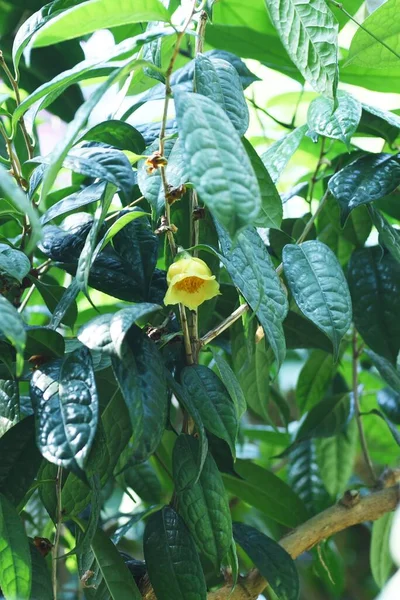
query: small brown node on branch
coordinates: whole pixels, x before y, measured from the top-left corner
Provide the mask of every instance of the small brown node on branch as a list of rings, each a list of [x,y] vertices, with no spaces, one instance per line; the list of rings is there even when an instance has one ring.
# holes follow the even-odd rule
[[[53,359],[50,356],[37,354],[39,355],[32,355],[28,360],[32,367],[32,371],[37,369],[44,364],[48,362]]]
[[[339,504],[347,508],[352,508],[360,502],[360,495],[358,490],[347,490],[339,501]]]
[[[205,219],[206,215],[206,209],[203,207],[196,207],[193,211],[193,219],[194,221],[201,220]]]
[[[146,170],[149,175],[159,168],[167,166],[168,162],[166,158],[164,156],[163,157],[159,151],[155,151],[154,153],[147,158],[145,162],[146,168]]]
[[[175,202],[181,199],[186,192],[186,186],[183,184],[175,188],[173,186],[169,185],[168,186],[168,190],[166,194],[166,201],[167,201],[169,205],[171,205]]]
[[[88,580],[92,577],[94,576],[94,572],[91,570],[87,570],[83,575],[80,580],[83,588],[87,589],[91,588],[92,589],[96,589],[96,584],[88,585]]]
[[[379,489],[388,488],[400,483],[400,469],[396,469],[386,468],[382,473],[379,479],[378,486]]]
[[[178,228],[173,224],[168,224],[168,219],[164,216],[161,217],[160,227],[159,227],[155,230],[155,234],[159,235],[164,233],[171,232],[174,234],[178,231]]]
[[[34,536],[33,542],[35,546],[43,557],[46,557],[52,549],[53,548],[53,544],[46,538],[36,536],[35,538]]]

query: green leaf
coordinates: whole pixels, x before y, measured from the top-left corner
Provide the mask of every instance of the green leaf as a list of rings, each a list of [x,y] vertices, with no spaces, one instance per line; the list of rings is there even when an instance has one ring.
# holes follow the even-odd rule
[[[400,125],[400,117],[394,113],[380,108],[362,103],[362,115],[359,127],[359,131],[365,132],[375,136],[382,137],[392,144],[399,135]]]
[[[197,458],[199,451],[199,442],[194,438],[188,435],[180,435],[176,441],[173,454],[173,475],[180,514],[185,522],[195,542],[201,556],[206,557],[218,573],[222,562],[229,550],[232,540],[232,526],[228,499],[222,479],[212,455],[208,453],[200,476],[195,483],[198,471]]]
[[[14,380],[6,380],[0,379],[0,438],[14,425],[19,421],[20,416],[18,383]]]
[[[303,503],[294,491],[282,480],[271,472],[266,470],[250,461],[238,459],[235,464],[235,469],[240,477],[226,474],[222,475],[225,485],[229,491],[277,522],[289,527],[295,527],[307,519],[309,515]]]
[[[316,451],[314,442],[307,440],[291,448],[288,469],[288,483],[293,491],[299,496],[311,514],[316,514],[329,506],[330,500],[326,491],[322,480],[320,470],[316,458]]]
[[[371,414],[379,417],[385,422],[389,429],[394,439],[398,446],[400,446],[400,432],[396,426],[392,423],[390,419],[387,418],[385,414],[384,414],[380,411],[376,409],[374,409],[366,413],[363,414],[369,415]]]
[[[28,257],[21,251],[11,248],[9,245],[0,243],[0,276],[5,276],[10,277],[21,283],[24,277],[29,273],[31,266]]]
[[[47,284],[39,279],[35,279],[34,282],[46,305],[53,314],[52,321],[51,321],[53,328],[58,327],[61,322],[68,326],[73,327],[77,318],[78,313],[75,298],[79,291],[78,287],[75,291],[75,286],[71,284],[71,286],[67,289],[58,285]],[[69,300],[63,306],[61,305],[62,299]],[[57,323],[53,320],[57,318]]]
[[[242,85],[238,73],[233,65],[223,59],[208,57],[203,54],[198,54],[195,59],[195,74],[194,83],[196,92],[211,99],[223,109],[228,116],[240,136],[244,135],[248,129],[249,121],[249,112],[244,95]]]
[[[235,374],[225,359],[212,348],[211,350],[220,375],[220,377],[226,388],[236,408],[238,421],[247,410],[246,400],[241,386]]]
[[[217,230],[223,255],[221,259],[226,267],[234,283],[255,313],[263,328],[266,336],[276,358],[279,367],[283,362],[286,350],[282,322],[286,316],[288,308],[287,298],[280,280],[264,243],[254,228],[248,228],[239,234],[233,244],[227,234],[218,223]]]
[[[283,213],[282,201],[269,173],[264,165],[264,163],[248,140],[243,137],[242,141],[250,160],[259,184],[261,195],[261,209],[254,223],[258,227],[273,228],[280,229]]]
[[[389,253],[382,256],[382,250],[376,246],[358,250],[354,252],[350,261],[348,271],[348,280],[352,298],[355,326],[365,341],[373,351],[395,364],[400,347],[400,306],[398,301],[400,290],[400,266]]]
[[[31,578],[31,560],[28,540],[21,520],[16,510],[9,500],[0,493],[0,585],[6,600],[30,600]]]
[[[378,391],[377,394],[377,398],[379,406],[389,419],[391,421],[397,425],[400,425],[400,393],[397,392],[390,388],[385,388]]]
[[[33,47],[42,47],[89,34],[99,29],[106,29],[126,24],[153,21],[169,21],[170,17],[168,12],[159,0],[119,0],[111,6],[107,0],[90,0],[79,5],[63,11],[42,27],[35,36],[33,42]]]
[[[400,262],[400,232],[391,225],[376,208],[372,206],[368,206],[369,213],[371,217],[372,221],[379,233],[379,242],[383,244],[397,262]]]
[[[32,582],[29,600],[54,600],[53,592],[50,574],[45,561],[43,557],[33,543],[29,543],[32,566]]]
[[[371,571],[376,584],[379,588],[383,588],[389,577],[393,568],[393,559],[392,561],[389,545],[389,541],[393,518],[393,513],[389,512],[374,522],[372,526],[372,531],[370,553],[370,559]]]
[[[161,356],[157,348],[151,340],[137,328],[131,327],[120,345],[119,357],[112,357],[112,363],[114,372],[129,412],[133,434],[133,439],[136,443],[134,457],[137,462],[144,462],[155,451],[160,441],[166,424],[168,408],[168,398],[164,367]]]
[[[0,310],[2,317],[0,320],[0,331],[10,342],[15,347],[17,354],[17,376],[21,375],[23,368],[23,354],[26,342],[26,334],[23,322],[18,312],[7,299],[0,295]]]
[[[326,337],[312,322],[293,311],[289,311],[287,316],[283,324],[286,342],[288,349],[313,348],[323,350],[326,352],[331,352],[331,345],[329,341]]]
[[[165,203],[165,197],[164,188],[162,182],[160,169],[155,169],[152,173],[148,173],[145,159],[138,161],[138,185],[141,192],[153,209],[153,214],[155,218],[159,217],[164,209]],[[178,187],[182,184],[186,183],[189,179],[185,157],[183,150],[181,141],[173,138],[165,140],[164,151],[164,157],[168,159],[168,163],[165,172],[168,183],[174,187]],[[159,141],[157,138],[147,149],[144,153],[145,156],[150,156],[159,149]]]
[[[367,355],[374,365],[383,379],[387,383],[397,392],[400,393],[400,374],[390,361],[372,351],[367,349],[365,351]]]
[[[209,98],[193,93],[175,93],[175,103],[179,132],[187,156],[190,178],[201,199],[228,230],[233,233],[255,220],[260,210],[261,198],[258,183],[249,159],[241,143],[239,135],[223,110]],[[201,152],[201,161],[198,157]]]
[[[332,342],[335,359],[338,355],[340,342],[350,326],[352,318],[352,309],[350,295],[345,277],[335,255],[325,244],[314,240],[305,242],[300,245],[285,245],[283,252],[283,264],[285,275],[296,302],[302,313],[326,334]]]
[[[354,66],[366,67],[369,69],[377,68],[382,69],[382,64],[387,69],[398,66],[400,51],[400,26],[398,18],[400,7],[400,0],[388,0],[381,4],[363,23],[363,28],[358,28],[352,40],[346,64]],[[391,49],[391,51],[384,47],[383,43]]]
[[[338,105],[335,109],[334,101],[324,97],[319,97],[312,101],[308,109],[307,120],[308,126],[311,131],[326,137],[341,140],[350,150],[350,141],[357,129],[361,116],[362,108],[360,102],[348,93],[344,91],[338,90],[337,97]]]
[[[188,396],[190,396],[200,415],[204,426],[213,434],[227,442],[229,446],[233,457],[237,456],[235,446],[238,430],[238,422],[235,407],[224,385],[215,373],[208,368],[202,365],[193,365],[184,368],[181,374],[182,384]]]
[[[163,493],[161,482],[150,462],[146,460],[146,462],[133,466],[128,466],[121,475],[117,477],[117,481],[121,482],[123,486],[132,488],[137,495],[145,502],[149,504],[161,504]]]
[[[43,456],[52,463],[62,466],[75,472],[78,476],[82,475],[94,438],[97,426],[98,414],[98,400],[94,376],[92,360],[89,352],[85,347],[66,356],[63,362],[55,361],[46,364],[35,371],[31,381],[31,398],[36,417],[37,442]]]
[[[34,420],[33,415],[25,418],[9,429],[0,439],[0,450],[2,458],[0,469],[0,492],[17,507],[23,499],[35,478],[38,472],[42,458],[40,453],[36,446]]]
[[[337,54],[337,43],[338,27],[333,16],[326,3],[322,0],[315,0],[305,3],[300,0],[266,0],[272,22],[279,34],[281,40],[291,58],[308,83],[318,91],[331,98],[335,98],[338,77]]]
[[[349,480],[352,474],[357,452],[357,426],[354,419],[344,431],[332,437],[316,440],[316,456],[321,476],[325,486],[331,497],[335,499],[341,496],[347,488]]]
[[[145,149],[145,142],[140,132],[128,123],[121,121],[111,119],[98,124],[91,128],[83,134],[79,141],[85,140],[104,143],[120,150],[124,150],[129,151],[135,154],[141,155]]]
[[[297,444],[308,439],[330,437],[343,431],[349,422],[353,415],[352,401],[350,394],[336,394],[320,402],[309,411],[302,422],[296,434],[294,443]]]
[[[19,213],[28,217],[31,229],[30,234],[24,249],[28,256],[34,249],[36,245],[41,238],[41,228],[39,218],[36,210],[29,201],[24,193],[17,185],[15,181],[3,166],[0,166],[0,193],[2,197],[6,199],[17,209]]]
[[[342,169],[330,178],[328,186],[330,191],[339,203],[341,211],[341,216],[342,224],[344,224],[352,209],[356,207],[379,199],[393,192],[400,183],[400,161],[397,157],[390,154],[380,153],[365,156],[356,160]]]
[[[42,216],[40,220],[43,226],[55,218],[77,209],[100,200],[104,190],[104,182],[96,182],[78,191],[63,198],[50,207]]]
[[[130,572],[117,549],[106,534],[102,530],[98,529],[94,536],[91,545],[92,550],[103,579],[107,588],[109,595],[112,600],[141,600],[141,595]]]
[[[234,537],[237,542],[251,559],[261,574],[267,581],[279,600],[297,600],[299,596],[300,586],[298,573],[294,562],[288,553],[276,542],[269,537],[258,531],[254,528],[243,523],[234,523],[233,526]]]
[[[166,506],[160,511],[152,515],[147,522],[143,542],[145,559],[149,577],[158,600],[206,600],[207,590],[199,557],[194,542],[181,517],[170,507]]]
[[[26,356],[41,355],[47,357],[54,358],[63,357],[65,350],[65,344],[63,336],[56,331],[47,327],[35,327],[27,329],[27,338],[25,352]]]
[[[302,414],[311,409],[323,399],[328,389],[336,369],[335,368],[332,354],[319,350],[315,350],[311,354],[301,370],[297,384],[296,391],[296,402]]]
[[[289,161],[297,150],[307,131],[307,125],[300,126],[270,146],[266,152],[261,157],[261,159],[271,177],[273,183],[276,184]]]

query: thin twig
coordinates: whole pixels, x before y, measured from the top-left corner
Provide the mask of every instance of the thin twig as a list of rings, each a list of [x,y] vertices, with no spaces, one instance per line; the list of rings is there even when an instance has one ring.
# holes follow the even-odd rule
[[[62,516],[62,468],[60,465],[58,468],[56,482],[56,497],[57,501],[56,524],[56,528],[53,548],[52,551],[52,582],[53,594],[54,600],[57,600],[57,564],[58,560],[60,536],[61,532]]]
[[[186,361],[188,365],[194,364],[192,349],[191,341],[189,332],[187,316],[185,307],[181,304],[179,304],[180,319],[182,327],[184,341],[186,357]]]
[[[352,341],[352,389],[355,408],[355,413],[363,456],[372,484],[376,485],[377,480],[369,453],[365,434],[363,426],[360,406],[360,402],[358,390],[358,368],[359,350],[357,347],[357,332],[354,327]]]
[[[318,175],[321,167],[323,163],[326,152],[325,151],[325,146],[326,138],[322,137],[320,152],[316,167],[310,181],[311,181],[309,197],[309,201],[311,205],[313,197],[315,185],[317,183],[318,179]]]
[[[300,244],[304,241],[311,229],[314,223],[322,211],[325,205],[329,195],[329,189],[327,189],[319,203],[318,207],[315,213],[311,217],[307,223],[302,233],[298,239],[296,243]]]
[[[285,128],[290,130],[294,130],[295,128],[294,124],[289,124],[281,121],[268,112],[267,110],[261,107],[251,98],[247,98],[248,101],[252,104],[255,109],[260,111],[267,116],[276,123],[281,126]]]

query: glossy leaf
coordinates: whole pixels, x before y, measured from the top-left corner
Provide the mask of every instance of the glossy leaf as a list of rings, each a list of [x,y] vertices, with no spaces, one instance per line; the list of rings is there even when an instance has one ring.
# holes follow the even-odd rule
[[[125,0],[117,5],[112,6],[105,0],[89,0],[89,1],[66,10],[62,12],[42,27],[34,37],[33,45],[38,48],[89,34],[99,29],[104,29],[130,23],[136,23],[144,21],[169,21],[169,15],[167,11],[159,0]]]
[[[399,447],[400,445],[400,432],[398,429],[386,415],[380,411],[376,409],[374,409],[369,412],[364,414],[371,415],[375,415],[381,418],[386,424],[393,438]]]
[[[47,284],[36,278],[35,283],[36,287],[43,299],[49,311],[53,313],[52,322],[51,320],[52,326],[56,328],[61,323],[73,327],[77,318],[77,306],[75,299],[79,291],[78,287],[72,284],[67,290],[63,287],[58,285]],[[57,319],[58,323],[54,320]]]
[[[50,207],[43,215],[40,220],[42,225],[44,225],[56,218],[67,213],[92,203],[100,200],[104,191],[104,182],[96,182],[74,193],[63,198]]]
[[[369,213],[375,226],[379,233],[379,241],[390,253],[396,261],[400,263],[400,232],[394,228],[376,208],[372,206],[368,206]]]
[[[393,514],[389,512],[381,517],[373,523],[372,528],[370,555],[370,559],[371,571],[375,581],[379,588],[383,587],[387,581],[393,568],[393,560],[392,562],[389,546],[389,539],[393,521]]]
[[[257,178],[261,194],[261,209],[254,223],[257,227],[274,228],[279,229],[281,224],[283,213],[282,201],[272,179],[261,158],[250,143],[243,137],[243,144],[248,155]]]
[[[198,94],[182,93],[175,96],[175,105],[179,131],[188,159],[188,168],[191,180],[202,201],[230,232],[234,233],[255,220],[260,210],[261,198],[258,183],[249,159],[242,145],[238,134],[223,110],[210,99]],[[198,152],[202,152],[202,160],[198,159]]]
[[[19,314],[12,304],[0,294],[0,310],[2,317],[0,320],[0,331],[10,342],[15,347],[17,354],[17,375],[21,375],[23,367],[23,353],[26,341],[26,334],[22,320]]]
[[[282,325],[288,309],[287,298],[283,288],[264,243],[254,228],[248,228],[239,234],[235,242],[231,242],[226,232],[217,223],[217,230],[223,255],[223,261],[234,283],[255,313],[263,328],[267,339],[280,366],[285,356],[286,351]]]
[[[163,493],[161,482],[156,472],[149,461],[126,468],[116,481],[122,482],[124,486],[132,488],[139,497],[145,502],[149,504],[161,504]]]
[[[250,526],[243,523],[234,523],[233,527],[234,537],[237,542],[251,559],[264,578],[265,578],[279,600],[297,600],[299,596],[300,588],[299,578],[295,564],[290,556],[277,542]]]
[[[230,397],[226,388],[216,374],[208,368],[202,365],[195,365],[184,368],[181,375],[182,384],[199,413],[204,426],[213,434],[227,442],[234,457],[236,456],[236,450],[235,446],[238,430],[238,423],[235,406]]]
[[[339,90],[337,96],[338,105],[335,109],[334,101],[323,97],[319,97],[312,101],[309,107],[307,118],[308,126],[311,131],[326,137],[341,140],[349,149],[351,138],[356,131],[360,121],[362,109],[359,101],[346,92]]]
[[[309,348],[313,348],[322,350],[326,352],[332,352],[332,346],[328,339],[312,322],[293,311],[289,311],[287,316],[283,323],[283,325],[287,347],[290,349]]]
[[[397,425],[400,425],[400,393],[395,391],[390,388],[385,388],[377,392],[377,398],[379,406],[386,415],[391,421]]]
[[[309,357],[302,369],[299,376],[296,389],[296,402],[301,412],[305,412],[311,409],[323,399],[333,377],[335,370],[332,354],[329,354],[320,350],[315,350]]]
[[[6,432],[6,431],[18,422],[20,416],[19,397],[19,391],[17,382],[12,379],[0,379],[0,439]]]
[[[196,92],[210,98],[225,111],[240,136],[246,133],[249,123],[249,113],[239,76],[235,68],[228,62],[222,59],[208,57],[203,54],[197,54],[195,61],[195,76],[194,83]]]
[[[296,444],[308,439],[330,437],[343,431],[349,422],[353,415],[353,410],[351,396],[348,394],[337,394],[319,402],[309,411],[300,426],[296,434],[295,439]]]
[[[398,137],[400,129],[400,117],[392,112],[384,110],[378,107],[362,103],[362,115],[359,127],[359,130],[377,136],[382,137],[392,144],[397,137]]]
[[[241,386],[234,372],[226,361],[222,356],[212,349],[214,359],[221,379],[227,389],[230,396],[236,407],[238,421],[245,412],[247,407],[246,404],[246,400]]]
[[[51,577],[44,558],[34,544],[30,543],[30,548],[32,567],[32,582],[29,600],[53,600],[53,593]]]
[[[316,457],[322,479],[327,490],[332,498],[337,498],[341,496],[347,488],[349,480],[353,471],[357,450],[357,429],[356,422],[352,421],[344,431],[332,437],[316,440]]]
[[[181,517],[170,507],[165,507],[160,511],[154,514],[148,519],[144,535],[144,554],[150,580],[158,600],[188,600],[206,600],[207,594],[206,585],[199,557],[193,540]]]
[[[288,469],[288,483],[293,491],[299,496],[311,514],[315,514],[323,510],[329,506],[330,501],[322,479],[320,470],[316,458],[316,450],[314,441],[307,440],[291,448]]]
[[[221,476],[212,455],[208,453],[201,473],[196,483],[198,469],[197,458],[199,451],[199,442],[191,436],[185,435],[180,435],[175,443],[173,457],[173,474],[178,503],[178,509],[195,542],[201,556],[206,557],[214,567],[217,572],[230,547],[232,540],[232,526],[228,499]]]
[[[355,326],[365,341],[374,352],[385,358],[393,364],[395,364],[400,347],[400,307],[398,301],[398,297],[400,290],[400,265],[389,254],[383,255],[380,247],[370,247],[355,251],[349,263],[348,278],[353,304]]]
[[[3,276],[9,277],[21,283],[23,279],[28,273],[31,267],[28,257],[22,252],[12,248],[6,244],[0,244],[0,277]]]
[[[84,140],[106,144],[120,150],[126,150],[138,155],[142,154],[145,149],[145,142],[140,132],[128,123],[121,121],[111,119],[98,124],[91,128],[82,135],[80,141]]]
[[[303,503],[294,491],[282,480],[271,472],[247,460],[236,460],[235,469],[239,477],[226,474],[222,476],[226,487],[229,491],[277,522],[290,527],[295,527],[307,519],[309,515]]]
[[[342,224],[344,224],[352,209],[363,204],[366,204],[379,199],[395,190],[400,183],[400,161],[394,156],[390,154],[381,153],[367,155],[354,161],[335,174],[329,181],[329,190],[335,197],[339,203],[341,211],[341,216]]]
[[[21,520],[14,506],[0,493],[0,585],[7,600],[29,600],[32,576],[31,569],[31,560],[28,540]]]
[[[397,392],[400,393],[400,372],[393,366],[392,362],[370,350],[366,350],[365,352],[376,368],[383,379],[387,383]]]
[[[338,28],[334,18],[326,3],[322,0],[315,0],[305,3],[300,0],[266,0],[271,19],[277,30],[280,38],[289,55],[308,83],[318,91],[331,98],[335,97],[338,77],[337,66],[337,40]]]
[[[351,299],[346,280],[339,264],[333,252],[324,244],[318,241],[308,241],[298,245],[286,245],[283,251],[283,264],[285,275],[296,302],[302,313],[326,334],[332,342],[335,359],[338,355],[340,342],[350,326],[352,317]]]
[[[261,157],[262,161],[269,173],[274,184],[279,180],[280,176],[288,163],[298,148],[305,135],[308,126],[304,125],[297,128],[270,146],[266,152]]]

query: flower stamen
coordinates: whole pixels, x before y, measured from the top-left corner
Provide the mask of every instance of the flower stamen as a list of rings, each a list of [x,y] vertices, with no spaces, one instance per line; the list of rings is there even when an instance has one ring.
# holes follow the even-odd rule
[[[204,285],[205,281],[199,277],[193,276],[189,276],[191,277],[187,277],[181,281],[177,282],[174,287],[180,291],[184,291],[190,294],[194,294]]]

